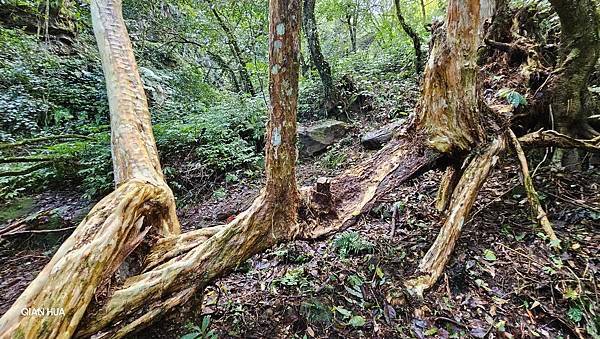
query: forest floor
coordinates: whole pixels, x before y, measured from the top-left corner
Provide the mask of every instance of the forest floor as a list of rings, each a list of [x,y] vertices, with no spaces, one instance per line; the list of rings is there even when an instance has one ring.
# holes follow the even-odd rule
[[[434,208],[435,195],[441,175],[440,171],[431,171],[404,184],[402,188],[377,204],[373,211],[350,229],[318,241],[292,241],[253,257],[233,272],[207,288],[198,318],[182,322],[180,316],[172,316],[140,334],[140,338],[156,337],[175,338],[195,330],[185,323],[200,325],[202,320],[221,337],[257,338],[348,337],[538,337],[583,337],[582,328],[594,321],[591,311],[598,308],[600,197],[600,172],[593,169],[584,172],[555,170],[541,166],[534,181],[562,244],[560,253],[553,251],[539,228],[531,221],[525,193],[519,182],[517,164],[508,156],[498,166],[480,193],[476,205],[441,281],[420,300],[405,296],[402,287],[437,234],[442,216]],[[49,241],[44,234],[25,234],[0,244],[0,313],[4,312],[48,261],[55,249],[44,245]],[[179,210],[184,230],[222,223],[245,208],[256,195],[261,184],[257,181],[229,186],[226,197],[213,197]],[[344,161],[333,170],[327,153],[299,165],[299,181],[307,185],[320,176],[335,175],[367,155],[356,141],[344,149]],[[58,208],[66,215],[84,215],[90,204],[73,198],[73,192],[68,190],[36,197],[36,203],[23,206],[33,213],[39,206]],[[394,204],[400,207],[397,226],[392,230],[392,211]],[[54,242],[60,242],[67,234],[52,234]]]

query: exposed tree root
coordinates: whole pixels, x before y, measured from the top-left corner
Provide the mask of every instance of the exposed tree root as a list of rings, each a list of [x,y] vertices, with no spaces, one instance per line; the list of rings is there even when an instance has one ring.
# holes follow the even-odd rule
[[[476,154],[464,171],[452,195],[447,217],[436,239],[420,263],[418,269],[418,276],[406,282],[405,286],[410,294],[420,296],[435,283],[442,273],[445,266],[450,258],[463,226],[474,203],[478,193],[506,146],[505,138],[498,136],[482,154]]]
[[[110,336],[126,329],[129,331],[134,330],[187,301],[195,291],[201,291],[210,281],[236,267],[252,255],[272,246],[278,242],[291,239],[295,230],[292,226],[296,222],[278,206],[277,200],[266,196],[264,191],[254,202],[250,208],[241,214],[227,226],[198,246],[179,256],[175,257],[151,270],[130,278],[125,281],[121,288],[115,291],[98,311],[88,315],[89,320],[83,322],[77,334],[78,337],[91,335],[101,330],[111,328]]]
[[[461,169],[454,165],[451,165],[446,167],[445,173],[442,177],[438,190],[436,198],[436,209],[441,212],[445,211],[449,204],[452,196],[452,193],[458,182],[462,173]]]
[[[173,308],[183,305],[194,293],[199,292],[211,281],[239,265],[251,256],[273,246],[277,242],[290,240],[294,237],[312,238],[319,237],[349,225],[362,213],[369,209],[374,200],[433,163],[440,156],[424,147],[416,153],[413,142],[398,141],[393,145],[383,150],[371,159],[331,181],[332,192],[355,199],[347,199],[334,195],[335,204],[325,218],[318,217],[297,227],[289,227],[295,223],[288,217],[283,217],[277,212],[282,208],[271,198],[267,199],[264,192],[256,199],[252,206],[228,225],[199,230],[159,240],[150,253],[146,262],[150,262],[142,274],[130,278],[103,303],[100,310],[89,314],[77,333],[78,337],[90,335],[104,329],[111,328],[110,336],[116,336],[140,329]],[[384,165],[390,154],[395,154],[395,162]],[[330,180],[323,180],[316,185],[326,186]],[[311,192],[323,193],[321,188]]]
[[[549,238],[552,246],[555,247],[560,248],[560,242],[555,233],[545,211],[541,205],[538,194],[534,187],[532,179],[530,175],[527,160],[519,141],[514,133],[509,128],[508,132],[520,164],[521,170],[523,177],[523,184],[527,193],[528,200],[531,206],[532,213],[535,221],[540,225]]]
[[[4,337],[11,333],[16,336],[25,334],[29,337],[46,338],[67,337],[71,336],[93,297],[97,287],[114,273],[121,263],[142,240],[151,227],[152,221],[167,213],[170,192],[162,187],[136,180],[131,180],[100,201],[58,250],[51,260],[21,295],[0,321],[0,336]],[[41,320],[37,317],[23,317],[20,312],[25,308],[55,308],[61,306],[70,316],[45,317]]]

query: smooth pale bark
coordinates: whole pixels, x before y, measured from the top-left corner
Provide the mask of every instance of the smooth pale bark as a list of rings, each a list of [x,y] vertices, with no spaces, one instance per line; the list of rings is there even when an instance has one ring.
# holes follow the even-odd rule
[[[173,245],[166,245],[166,250],[158,249],[152,252],[150,262],[153,268],[128,279],[103,302],[90,311],[77,336],[86,336],[101,331],[108,331],[112,337],[120,337],[147,325],[163,314],[185,303],[196,293],[200,293],[206,284],[242,263],[250,256],[272,246],[276,243],[291,239],[298,231],[296,222],[299,198],[295,177],[296,147],[296,125],[299,61],[300,0],[287,1],[278,0],[270,2],[270,40],[269,47],[270,69],[270,114],[267,126],[266,163],[266,181],[264,189],[249,209],[242,213],[228,225],[216,229],[216,234],[212,235],[198,231],[185,240],[181,235],[177,240],[165,240],[165,242],[197,244],[187,252]],[[180,252],[173,254],[172,249]],[[164,246],[162,242],[157,248]],[[201,239],[208,236],[208,240]]]
[[[321,51],[317,23],[314,12],[315,4],[316,0],[303,0],[303,29],[306,38],[311,59],[317,70],[322,83],[325,102],[325,109],[328,111],[334,108],[336,104],[336,92],[331,73],[331,69],[329,64],[325,59]]]
[[[480,122],[476,81],[478,68],[476,63],[477,59],[479,11],[480,4],[478,0],[471,0],[463,1],[451,0],[448,4],[446,20],[443,28],[444,32],[436,36],[425,71],[421,100],[417,120],[417,125],[424,129],[428,136],[428,141],[431,146],[443,153],[447,153],[467,151],[483,139],[483,132]]]
[[[174,199],[171,191],[164,181],[152,132],[148,107],[128,36],[121,14],[121,2],[100,0],[91,3],[92,20],[106,79],[111,117],[111,145],[115,179],[117,189],[99,202],[58,250],[51,260],[0,320],[0,337],[68,338],[72,335],[98,287],[106,282],[147,233],[174,235],[179,234],[179,224],[176,217]],[[49,317],[21,316],[22,308],[59,308],[64,308],[65,316]]]
[[[402,28],[412,41],[415,54],[415,68],[417,73],[423,71],[423,53],[421,49],[421,40],[418,34],[406,21],[401,11],[400,4],[400,0],[394,0],[394,5],[397,18]],[[425,16],[423,6],[423,17]]]

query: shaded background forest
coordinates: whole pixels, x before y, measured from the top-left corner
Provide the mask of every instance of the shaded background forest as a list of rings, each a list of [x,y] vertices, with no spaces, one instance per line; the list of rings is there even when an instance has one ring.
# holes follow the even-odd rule
[[[254,176],[261,167],[267,88],[267,2],[169,2],[151,3],[131,1],[124,3],[124,12],[150,103],[158,146],[170,185],[181,200],[211,192],[215,181],[231,182]],[[54,184],[80,186],[89,199],[101,196],[112,188],[108,122],[108,108],[100,63],[93,38],[87,5],[74,2],[50,2],[49,16],[46,21],[45,4],[23,1],[2,4],[1,56],[2,118],[1,141],[8,142],[27,137],[61,134],[84,134],[94,139],[55,143],[30,152],[48,159],[44,167],[26,176],[1,177],[1,197],[7,198],[52,188]],[[337,84],[345,91],[342,119],[388,120],[408,115],[418,96],[413,72],[410,40],[399,27],[390,2],[358,2],[344,1],[318,1],[316,9],[323,52]],[[299,116],[302,122],[318,120],[327,116],[323,108],[321,84],[304,45]],[[418,2],[405,2],[402,7],[407,17],[425,39],[427,33]],[[443,1],[428,4],[426,23],[444,12]],[[19,171],[31,165],[3,165],[7,171]],[[386,113],[361,112],[360,103],[369,100],[368,110]],[[356,43],[350,37],[351,28],[356,33]],[[233,35],[230,39],[223,27]]]

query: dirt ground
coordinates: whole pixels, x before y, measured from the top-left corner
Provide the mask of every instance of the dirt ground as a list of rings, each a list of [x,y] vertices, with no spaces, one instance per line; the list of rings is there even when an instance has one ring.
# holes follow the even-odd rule
[[[420,299],[405,295],[402,283],[413,275],[418,263],[436,236],[443,216],[435,211],[434,202],[441,173],[434,170],[412,180],[377,204],[373,211],[350,229],[317,241],[293,241],[253,257],[234,271],[208,287],[196,318],[168,317],[153,327],[138,334],[139,338],[178,338],[188,333],[202,331],[202,322],[206,323],[204,337],[243,338],[381,338],[426,337],[449,338],[465,337],[488,338],[578,338],[597,337],[600,326],[598,289],[600,248],[600,171],[592,168],[584,172],[552,169],[544,164],[533,179],[562,244],[561,251],[553,251],[541,230],[531,219],[525,194],[519,182],[517,165],[509,154],[498,166],[482,190],[442,279]],[[33,234],[2,242],[0,246],[0,313],[4,313],[50,258],[54,250],[40,244]],[[258,192],[261,184],[257,182],[242,182],[229,188],[225,197],[208,199],[181,209],[180,216],[185,230],[222,223],[245,208]],[[299,169],[299,181],[305,185],[322,175],[334,175],[367,155],[358,144],[350,144],[343,149],[335,149],[314,159],[304,161]],[[40,197],[43,206],[72,197],[73,193],[64,192],[63,197]],[[392,206],[398,207],[398,222],[392,231]],[[331,161],[331,152],[343,152],[343,161]],[[530,159],[532,168],[540,160],[541,156]],[[82,203],[73,203],[77,210],[85,208]]]

